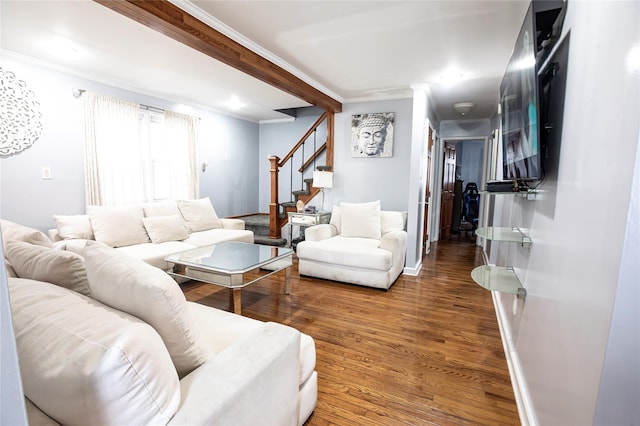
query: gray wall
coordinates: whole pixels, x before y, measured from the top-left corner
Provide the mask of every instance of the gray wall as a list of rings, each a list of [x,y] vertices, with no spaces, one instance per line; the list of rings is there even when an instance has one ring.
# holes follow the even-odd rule
[[[85,212],[83,120],[80,100],[72,96],[72,89],[81,88],[157,107],[195,115],[201,118],[199,158],[210,162],[207,171],[201,174],[200,193],[202,197],[210,196],[218,214],[222,216],[236,215],[255,212],[258,207],[258,124],[209,111],[191,109],[163,100],[101,84],[34,65],[22,59],[3,54],[1,64],[4,70],[13,71],[34,93],[41,106],[43,129],[40,139],[30,148],[18,155],[0,159],[2,166],[0,178],[2,207],[0,217],[43,230],[53,227],[52,214],[77,214]],[[53,180],[41,180],[41,166],[50,166]]]
[[[513,296],[496,292],[498,314],[503,328],[514,379],[522,393],[527,423],[545,425],[638,424],[639,359],[637,339],[640,334],[638,286],[638,205],[629,203],[633,196],[638,197],[638,191],[632,192],[632,182],[637,185],[640,120],[640,71],[629,66],[629,57],[640,39],[640,2],[569,2],[563,33],[570,33],[569,62],[561,149],[557,176],[547,180],[542,187],[543,192],[532,201],[510,196],[495,196],[494,225],[527,227],[534,244],[528,249],[513,245],[492,243],[492,260],[514,266],[528,294],[524,303],[519,302],[513,312]]]

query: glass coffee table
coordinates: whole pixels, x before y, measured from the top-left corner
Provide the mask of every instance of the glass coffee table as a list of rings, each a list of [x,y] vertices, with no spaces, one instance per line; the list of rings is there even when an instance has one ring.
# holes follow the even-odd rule
[[[285,294],[290,294],[291,287],[290,280],[293,251],[289,248],[247,243],[243,242],[230,241],[173,254],[165,257],[165,261],[174,265],[169,275],[200,281],[232,289],[230,296],[230,304],[236,314],[241,314],[241,291],[245,287],[280,271],[285,270]],[[245,281],[244,274],[260,268],[265,273],[249,281]]]

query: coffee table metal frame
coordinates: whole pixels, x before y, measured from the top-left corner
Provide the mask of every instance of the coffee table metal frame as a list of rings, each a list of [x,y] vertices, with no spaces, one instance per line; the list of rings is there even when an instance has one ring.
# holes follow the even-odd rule
[[[165,261],[174,266],[168,271],[170,275],[230,288],[230,304],[235,314],[241,314],[241,291],[245,287],[283,270],[285,271],[285,294],[290,294],[291,289],[290,274],[291,276],[293,250],[289,248],[247,243],[243,242],[229,241],[176,253],[165,257]],[[269,272],[254,279],[245,282],[244,277],[245,272],[267,267]],[[242,255],[249,255],[250,259],[245,259]]]

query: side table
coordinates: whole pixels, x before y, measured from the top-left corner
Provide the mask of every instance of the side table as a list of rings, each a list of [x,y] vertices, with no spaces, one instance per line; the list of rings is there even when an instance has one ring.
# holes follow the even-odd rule
[[[292,247],[292,236],[293,226],[298,226],[302,232],[305,227],[313,226],[313,225],[330,223],[331,212],[304,213],[296,212],[288,212],[288,230],[287,247]]]

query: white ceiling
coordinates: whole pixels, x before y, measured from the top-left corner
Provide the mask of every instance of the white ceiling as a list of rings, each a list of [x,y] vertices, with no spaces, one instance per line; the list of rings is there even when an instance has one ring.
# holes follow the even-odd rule
[[[232,1],[172,0],[180,7],[266,57],[339,101],[348,102],[410,97],[412,85],[428,84],[438,119],[461,119],[451,106],[457,102],[473,102],[477,106],[464,118],[489,118],[495,113],[499,86],[528,5],[527,1]],[[92,1],[23,1],[1,0],[0,5],[0,37],[2,53],[26,56],[83,77],[181,103],[223,111],[255,121],[282,118],[273,110],[308,105],[303,101],[239,72],[136,22]],[[457,85],[446,85],[439,77],[453,67],[465,76]],[[60,55],[51,43],[62,40],[71,43],[73,55]],[[246,106],[232,111],[226,104],[233,95]]]

